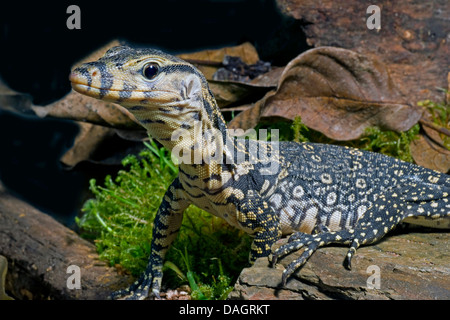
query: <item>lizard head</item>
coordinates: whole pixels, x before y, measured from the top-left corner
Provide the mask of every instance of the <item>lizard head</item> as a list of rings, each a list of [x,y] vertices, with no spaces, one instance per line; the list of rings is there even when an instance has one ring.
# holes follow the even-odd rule
[[[202,73],[196,68],[182,59],[176,57],[154,49],[136,49],[124,46],[110,48],[99,60],[80,65],[72,71],[69,78],[73,89],[82,94],[109,102],[117,103],[129,110],[149,133],[171,150],[177,143],[176,139],[181,128],[193,137],[190,141],[198,141],[202,131],[210,129],[218,129],[224,141],[226,137],[226,125],[215,100]],[[187,146],[192,147],[193,143]]]
[[[74,90],[85,95],[111,102],[117,103],[127,108],[141,106],[140,110],[181,105],[189,100],[200,99],[202,92],[202,88],[206,83],[204,76],[192,65],[176,57],[154,49],[135,49],[124,46],[110,48],[98,61],[83,64],[72,71],[69,78]],[[186,102],[186,106],[192,104]]]
[[[211,102],[207,105],[213,109],[217,108],[215,101],[210,92],[205,77],[197,68],[179,58],[155,49],[137,49],[124,46],[110,48],[99,60],[80,65],[71,72],[69,79],[74,90],[85,95],[106,101],[119,104],[127,109],[151,132],[164,130],[167,134],[182,125],[193,125],[193,122],[209,118],[208,114],[219,113],[205,110],[205,99]]]

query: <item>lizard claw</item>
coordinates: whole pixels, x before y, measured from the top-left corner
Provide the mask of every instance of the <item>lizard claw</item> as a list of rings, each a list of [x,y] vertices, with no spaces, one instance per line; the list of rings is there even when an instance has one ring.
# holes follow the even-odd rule
[[[277,264],[278,256],[277,254],[273,253],[268,256],[268,257],[270,265],[270,267],[275,268],[276,264]]]
[[[344,260],[343,264],[344,266],[347,270],[351,270],[352,268],[351,264],[351,260],[352,256],[350,252],[349,252]]]
[[[350,248],[348,251],[343,264],[346,269],[350,270],[352,269],[351,262],[352,258],[356,251],[359,246],[359,243],[358,239],[354,239]]]
[[[111,298],[114,300],[120,299],[121,300],[143,300],[148,297],[153,296],[160,299],[159,292],[159,288],[158,281],[153,281],[154,276],[143,273],[139,279],[132,284],[129,288],[122,290],[116,291],[111,294]],[[152,289],[151,294],[149,295],[150,288]]]
[[[316,234],[312,235],[299,232],[291,236],[287,244],[280,247],[273,252],[271,261],[273,265],[277,262],[277,258],[291,253],[304,247],[304,250],[301,255],[287,266],[283,273],[281,282],[283,286],[286,284],[287,280],[293,273],[304,265],[312,254],[320,247],[332,243],[339,243],[344,244],[349,242],[353,234],[345,229],[339,232],[328,232],[320,234]],[[359,240],[354,239],[347,255],[346,260],[346,266],[349,270],[351,267],[351,259],[356,250],[359,246]]]

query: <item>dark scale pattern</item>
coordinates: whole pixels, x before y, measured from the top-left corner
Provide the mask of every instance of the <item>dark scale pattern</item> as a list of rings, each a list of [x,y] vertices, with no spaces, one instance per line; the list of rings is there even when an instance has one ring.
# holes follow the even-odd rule
[[[85,64],[75,69],[71,75],[72,86],[78,92],[96,98],[120,104],[133,113],[150,134],[167,148],[187,151],[186,160],[197,159],[199,150],[214,157],[214,161],[206,161],[200,155],[200,162],[180,163],[178,177],[168,189],[155,219],[149,264],[139,280],[129,288],[114,294],[114,298],[143,299],[149,294],[157,296],[161,285],[163,265],[166,253],[180,228],[183,210],[191,203],[224,219],[233,226],[243,229],[254,237],[250,255],[250,262],[261,256],[269,256],[274,265],[280,256],[304,248],[301,257],[289,265],[283,273],[283,282],[312,255],[317,248],[333,243],[351,245],[344,263],[350,269],[352,257],[360,245],[370,244],[380,239],[404,219],[412,218],[412,222],[423,222],[420,218],[433,219],[445,227],[449,227],[448,218],[442,224],[442,219],[450,215],[450,178],[446,175],[382,155],[338,146],[307,143],[249,141],[231,138],[219,109],[204,77],[196,68],[180,59],[156,50],[117,47],[109,50],[99,61]],[[142,70],[149,63],[158,65],[159,74],[150,80],[144,77]],[[292,234],[287,244],[271,253],[271,246],[284,234]],[[205,138],[204,132],[215,129],[219,134]]]
[[[290,221],[293,231],[303,229],[318,234],[310,235],[301,232],[295,233],[290,237],[290,242],[273,253],[271,262],[276,263],[277,257],[306,247],[302,256],[285,270],[283,281],[299,267],[305,263],[307,259],[318,247],[333,243],[351,244],[345,263],[351,269],[351,258],[360,245],[372,243],[380,239],[400,222],[409,216],[422,216],[432,218],[448,216],[450,212],[450,205],[448,196],[450,192],[450,178],[446,175],[392,158],[375,153],[329,145],[305,143],[298,145],[291,144],[291,148],[282,147],[282,156],[291,159],[288,176],[279,182],[279,186],[270,197],[269,203],[279,214],[281,220]]]

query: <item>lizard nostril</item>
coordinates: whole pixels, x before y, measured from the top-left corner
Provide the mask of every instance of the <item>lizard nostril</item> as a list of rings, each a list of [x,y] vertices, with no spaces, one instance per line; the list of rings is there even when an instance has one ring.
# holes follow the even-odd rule
[[[97,76],[97,71],[94,71],[92,74],[93,77]]]

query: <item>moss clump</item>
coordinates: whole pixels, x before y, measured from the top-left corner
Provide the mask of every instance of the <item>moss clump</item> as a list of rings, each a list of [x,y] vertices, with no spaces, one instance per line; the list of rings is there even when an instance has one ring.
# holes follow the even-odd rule
[[[95,180],[90,180],[90,188],[95,197],[87,201],[83,208],[84,215],[76,220],[82,230],[84,236],[94,238],[101,258],[109,261],[111,265],[119,264],[136,277],[145,269],[149,256],[153,221],[166,190],[177,174],[177,169],[170,161],[169,151],[159,147],[151,140],[146,149],[142,151],[138,157],[130,155],[123,160],[124,169],[119,171],[115,180],[110,176],[105,177],[104,186],[97,185]],[[228,225],[225,221],[191,205],[185,212],[180,233],[167,255],[167,263],[165,264],[164,283],[176,286],[188,280],[187,273],[198,284],[196,289],[192,288],[194,297],[212,299],[224,298],[241,270],[247,262],[251,239],[244,233]]]
[[[380,153],[394,157],[407,162],[413,162],[413,160],[410,149],[410,142],[418,138],[420,126],[417,124],[410,129],[404,132],[386,131],[382,131],[377,128],[370,128],[366,129],[366,136],[354,142],[357,148]]]

